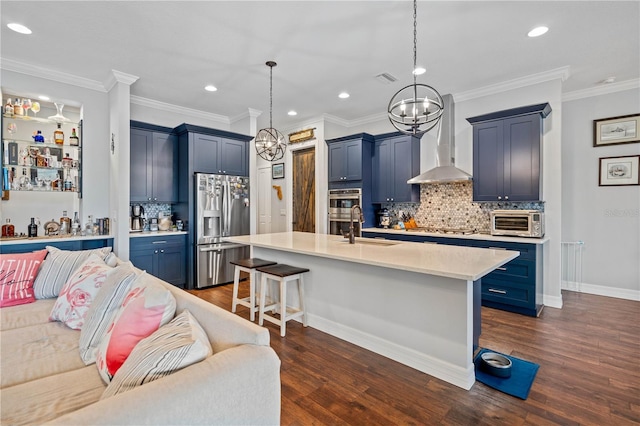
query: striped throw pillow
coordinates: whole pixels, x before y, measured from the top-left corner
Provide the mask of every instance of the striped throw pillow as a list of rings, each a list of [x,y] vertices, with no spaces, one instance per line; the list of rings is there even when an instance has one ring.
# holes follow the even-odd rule
[[[75,270],[93,253],[98,255],[103,261],[111,251],[111,247],[89,250],[69,251],[63,250],[50,246],[45,246],[49,253],[38,274],[34,283],[34,291],[36,299],[42,299],[58,297],[61,289]]]
[[[140,341],[117,372],[103,394],[101,399],[125,392],[143,384],[151,382],[171,374],[183,368],[203,360],[212,354],[212,349],[206,333],[186,308],[182,313],[148,337]]]
[[[18,254],[0,254],[0,307],[11,306],[35,302],[33,286],[40,267],[47,253],[46,249],[34,252]]]
[[[85,322],[81,330],[79,341],[79,345],[80,355],[86,366],[96,362],[96,350],[106,333],[108,328],[122,304],[131,286],[137,275],[130,261],[119,265],[111,271],[105,280],[85,316]]]

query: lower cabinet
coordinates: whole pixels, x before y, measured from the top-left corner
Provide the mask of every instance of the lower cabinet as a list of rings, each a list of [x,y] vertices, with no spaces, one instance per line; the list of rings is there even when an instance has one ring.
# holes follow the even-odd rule
[[[48,246],[52,246],[62,250],[67,250],[72,251],[94,249],[105,247],[113,247],[113,238],[107,237],[105,238],[80,239],[72,241],[60,241],[56,242],[55,239],[49,240],[44,239],[38,242],[17,244],[7,243],[2,243],[0,246],[0,254],[25,253],[44,249]]]
[[[495,241],[442,237],[424,236],[414,233],[408,235],[379,232],[363,232],[363,237],[376,238],[382,238],[394,240],[453,245],[519,251],[520,256],[481,278],[481,289],[482,305],[485,306],[532,316],[538,316],[542,308],[542,262],[541,245],[535,244]]]
[[[184,288],[186,283],[186,235],[170,235],[164,236],[135,237],[130,239],[130,260],[134,265],[140,269],[145,270],[149,273],[178,287]]]

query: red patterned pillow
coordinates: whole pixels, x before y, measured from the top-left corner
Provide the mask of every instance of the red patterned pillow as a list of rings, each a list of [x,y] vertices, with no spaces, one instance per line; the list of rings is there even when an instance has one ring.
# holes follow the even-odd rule
[[[47,254],[47,250],[34,251],[36,252],[17,254],[0,254],[0,307],[12,306],[22,304],[31,303],[35,301],[33,286],[36,275],[37,276],[40,266]]]

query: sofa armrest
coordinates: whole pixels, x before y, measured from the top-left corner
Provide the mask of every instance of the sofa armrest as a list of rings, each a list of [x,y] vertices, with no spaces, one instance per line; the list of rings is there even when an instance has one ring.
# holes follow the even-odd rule
[[[214,424],[237,425],[277,425],[280,421],[281,398],[280,375],[280,361],[273,349],[267,346],[240,345],[215,354],[205,360],[166,377],[114,396],[58,418],[47,424],[67,425],[71,424],[114,425],[160,425],[164,424],[179,425]]]

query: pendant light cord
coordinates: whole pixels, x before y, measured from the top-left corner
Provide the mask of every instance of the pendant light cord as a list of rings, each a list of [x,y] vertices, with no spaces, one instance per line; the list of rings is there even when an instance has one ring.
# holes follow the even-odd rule
[[[414,0],[414,9],[413,18],[414,22],[413,43],[414,41],[413,50],[413,62],[414,68],[413,66],[414,86],[416,83],[416,72],[415,72],[417,65],[417,0]]]
[[[269,64],[270,70],[270,128],[273,129],[272,120],[272,106],[273,102],[272,89],[272,76],[273,68],[274,64]]]

